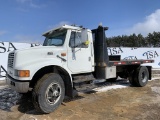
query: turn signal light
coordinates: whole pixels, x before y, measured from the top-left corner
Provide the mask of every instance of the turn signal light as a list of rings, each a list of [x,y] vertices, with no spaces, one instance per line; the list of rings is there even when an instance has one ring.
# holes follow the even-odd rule
[[[61,53],[61,56],[66,56],[66,53]]]
[[[18,72],[18,76],[21,77],[29,77],[30,75],[30,71],[28,70],[19,70]]]

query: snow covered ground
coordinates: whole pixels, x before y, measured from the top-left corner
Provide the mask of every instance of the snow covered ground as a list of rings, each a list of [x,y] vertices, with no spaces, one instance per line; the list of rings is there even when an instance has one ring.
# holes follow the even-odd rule
[[[15,91],[14,91],[8,87],[9,86],[5,84],[5,81],[0,81],[0,109],[9,111],[12,106],[16,105],[19,101],[21,99],[22,95],[18,93]],[[102,84],[97,88],[93,89],[94,91],[99,92],[103,92],[114,89],[119,89],[129,87],[130,85],[129,81],[121,79],[119,80],[118,80],[115,82],[106,82],[103,84]],[[160,78],[153,78],[152,80],[160,79]]]

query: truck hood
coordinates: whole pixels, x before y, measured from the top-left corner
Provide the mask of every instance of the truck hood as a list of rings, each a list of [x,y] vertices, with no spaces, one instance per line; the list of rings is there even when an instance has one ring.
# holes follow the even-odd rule
[[[15,60],[14,65],[16,69],[19,66],[23,66],[25,63],[25,65],[29,64],[28,65],[36,63],[42,61],[49,59],[49,60],[54,59],[58,59],[57,56],[58,54],[60,57],[62,52],[66,52],[63,47],[49,46],[42,46],[38,47],[28,48],[26,49],[16,50],[14,54],[15,54],[14,57],[15,55]]]

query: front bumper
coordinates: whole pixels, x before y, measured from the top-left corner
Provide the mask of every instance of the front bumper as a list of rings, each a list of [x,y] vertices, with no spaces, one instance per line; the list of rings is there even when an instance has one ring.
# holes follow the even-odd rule
[[[20,93],[27,93],[29,90],[29,82],[27,81],[22,81],[16,80],[11,77],[8,75],[6,75],[6,82],[11,88],[12,89]]]

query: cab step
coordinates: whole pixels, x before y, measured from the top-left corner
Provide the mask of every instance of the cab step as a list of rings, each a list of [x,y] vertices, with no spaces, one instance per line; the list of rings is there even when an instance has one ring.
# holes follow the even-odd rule
[[[75,75],[71,76],[73,77],[73,83],[78,83],[89,82],[95,80],[95,79],[92,73],[90,73],[86,74]]]
[[[97,87],[97,85],[93,83],[89,83],[91,84],[74,84],[74,88],[79,92],[83,92],[90,91]]]
[[[74,83],[74,87],[76,91],[77,90],[79,92],[91,91],[95,88],[102,86],[105,84],[106,84],[106,80],[100,79],[102,80],[98,79],[96,79],[91,81],[85,82],[87,81],[79,83]]]

